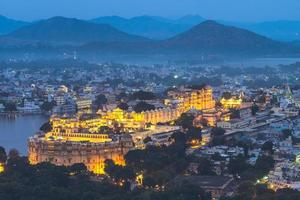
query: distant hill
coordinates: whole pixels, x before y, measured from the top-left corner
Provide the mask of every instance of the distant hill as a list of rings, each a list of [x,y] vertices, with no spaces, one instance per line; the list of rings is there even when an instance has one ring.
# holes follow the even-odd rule
[[[97,23],[101,23],[108,24],[118,29],[128,33],[145,37],[153,39],[166,39],[176,35],[185,31],[192,27],[192,26],[204,21],[202,17],[195,15],[190,15],[175,20],[167,19],[162,17],[150,16],[143,16],[135,17],[128,19],[116,16],[105,17],[101,17],[91,20],[92,22]]]
[[[49,19],[40,21],[21,28],[5,36],[7,38],[11,38],[21,40],[36,42],[41,42],[59,44],[70,44],[74,45],[83,44],[90,42],[134,42],[148,40],[141,37],[128,34],[118,30],[114,28],[107,24],[96,24],[88,22],[82,20],[60,17],[55,17]]]
[[[28,53],[32,52],[36,52],[40,53],[49,51],[53,54],[64,52],[73,53],[75,50],[78,54],[91,55],[95,56],[108,54],[121,55],[160,56],[179,56],[184,57],[192,55],[197,57],[208,56],[277,56],[294,55],[299,54],[300,46],[295,43],[279,42],[244,29],[223,25],[214,21],[209,20],[201,23],[173,37],[163,40],[153,40],[142,37],[129,34],[118,30],[107,24],[97,24],[81,20],[59,17],[55,17],[50,19],[31,24],[21,28],[5,36],[0,37],[0,51],[4,52],[8,51],[12,52],[16,51]],[[163,23],[176,23],[163,18],[155,17],[150,19],[146,17],[144,18],[132,19],[137,22],[149,20],[149,23],[153,21]],[[187,23],[186,19],[192,23],[196,23],[197,19],[201,20],[199,17],[191,16],[174,21],[182,21],[177,23]],[[123,24],[124,19],[119,17],[102,18],[102,22],[108,21]]]
[[[176,20],[174,20],[175,23],[180,24],[185,24],[189,25],[194,26],[201,23],[202,22],[206,21],[207,19],[204,18],[198,15],[187,15],[185,16],[184,16]]]
[[[285,41],[289,41],[300,40],[300,21],[280,20],[278,21],[270,21],[258,23],[245,23],[239,22],[241,23],[234,22],[218,21],[223,24],[230,25],[246,29],[273,39],[278,40]]]
[[[0,35],[3,35],[9,33],[18,29],[29,24],[29,23],[21,21],[19,21],[7,18],[8,17],[2,16],[0,14]]]
[[[243,29],[237,28],[230,26],[226,26],[218,23],[214,21],[206,21],[187,31],[165,41],[164,42],[163,47],[171,51],[194,52],[216,53],[229,54],[265,54],[284,53],[290,50],[287,44],[286,44],[269,39],[265,37]]]
[[[166,39],[174,36],[178,34],[186,31],[196,25],[207,20],[198,15],[187,15],[177,19],[170,19],[161,17],[153,16],[141,16],[135,17],[128,19],[117,16],[100,17],[95,19],[91,20],[91,22],[108,24],[118,29],[128,33],[138,35],[149,38],[154,39]],[[286,41],[300,40],[300,21],[294,21],[284,20],[255,23],[235,22],[229,21],[217,20],[218,23],[246,29],[256,33],[267,37],[275,40]]]

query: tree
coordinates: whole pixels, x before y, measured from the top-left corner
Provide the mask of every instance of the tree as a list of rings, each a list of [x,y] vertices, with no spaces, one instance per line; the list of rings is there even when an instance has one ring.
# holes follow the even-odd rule
[[[133,169],[128,166],[123,166],[117,165],[111,160],[106,160],[105,163],[105,169],[104,169],[107,174],[108,175],[114,180],[117,182],[126,182],[130,180],[134,180],[135,179],[135,175],[133,171]]]
[[[268,141],[264,143],[262,147],[262,150],[265,152],[272,154],[274,153],[273,146],[273,142],[272,141]]]
[[[224,136],[225,132],[226,132],[225,129],[218,127],[214,127],[213,129],[212,127],[211,133],[212,137],[219,137]]]
[[[7,159],[7,155],[4,147],[0,146],[0,163],[5,163]]]
[[[72,174],[77,175],[82,173],[87,172],[87,167],[82,163],[76,163],[72,165],[69,167],[69,172]]]
[[[228,165],[228,169],[230,173],[234,175],[239,174],[249,169],[250,166],[249,165],[246,161],[247,161],[246,157],[241,154],[234,158],[231,158]]]
[[[281,139],[284,140],[291,136],[292,136],[292,130],[290,129],[284,129],[283,131],[282,129]]]
[[[176,200],[200,200],[198,199],[205,200],[209,200],[211,199],[210,195],[203,190],[203,189],[196,185],[186,182],[173,186],[166,191],[166,197],[161,199]]]
[[[123,102],[121,102],[117,107],[123,110],[128,110],[129,107],[127,103]]]
[[[151,104],[149,104],[143,101],[140,102],[133,107],[135,108],[133,108],[136,113],[140,113],[144,111],[148,111],[156,109],[155,108],[155,106]]]
[[[20,154],[18,150],[16,149],[11,149],[8,154],[9,159],[16,159],[20,158]]]
[[[148,136],[143,140],[144,144],[148,144],[147,143],[152,141],[151,137]]]
[[[51,111],[56,104],[56,103],[57,102],[53,101],[50,102],[47,101],[45,102],[41,105],[41,109],[48,112]]]
[[[105,95],[101,94],[97,95],[95,100],[94,103],[94,105],[98,108],[96,109],[102,108],[104,104],[106,104],[108,100],[107,99]]]
[[[236,109],[230,109],[230,114],[231,112],[230,118],[233,119],[240,118],[240,110]]]
[[[40,127],[40,130],[44,132],[45,133],[52,131],[52,126],[50,122],[49,121],[45,123]]]
[[[17,107],[15,103],[7,103],[4,105],[5,107],[4,111],[7,112],[16,112],[17,111]]]
[[[190,128],[187,132],[187,139],[189,143],[194,144],[192,143],[197,143],[201,142],[202,138],[202,132],[201,128],[198,128],[193,126],[193,127]]]
[[[151,92],[141,91],[143,90],[136,92],[132,94],[130,98],[134,100],[138,99],[139,100],[150,100],[155,99],[155,94]]]
[[[179,117],[181,118],[177,119],[176,124],[180,126],[184,129],[191,129],[189,128],[193,127],[193,122],[195,117],[193,115],[185,113],[184,113]]]
[[[175,144],[181,144],[185,145],[187,141],[187,139],[186,134],[183,133],[179,131],[177,131],[173,133],[171,137],[175,142]]]
[[[218,161],[223,161],[226,159],[220,155],[221,154],[217,152],[215,153],[211,156],[212,161],[213,160]]]
[[[212,169],[213,166],[211,161],[209,159],[202,157],[197,160],[198,164],[198,174],[201,175],[216,175],[216,174]]]
[[[231,98],[232,96],[233,95],[229,92],[225,92],[222,94],[222,98],[226,99],[227,100]]]
[[[256,191],[255,187],[252,182],[248,181],[244,181],[246,182],[243,182],[238,186],[237,191],[238,195],[243,197],[243,199],[247,199],[252,200],[256,193]]]
[[[259,177],[260,178],[268,174],[270,170],[274,167],[275,162],[273,158],[270,156],[263,155],[259,157],[256,162],[254,167],[257,173],[257,174]]]
[[[113,128],[111,128],[107,126],[102,126],[100,127],[98,132],[102,134],[113,134],[114,132]]]
[[[211,134],[212,142],[211,142],[213,146],[222,145],[226,142],[225,141],[224,137],[223,137],[226,131],[225,130],[225,129],[218,127],[214,127],[213,129],[212,127]]]
[[[254,117],[259,110],[259,107],[255,104],[253,104],[251,108],[251,112]]]

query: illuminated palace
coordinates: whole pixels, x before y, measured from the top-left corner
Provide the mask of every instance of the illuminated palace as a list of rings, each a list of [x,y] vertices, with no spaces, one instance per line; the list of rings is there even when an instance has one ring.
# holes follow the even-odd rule
[[[113,130],[119,129],[120,132],[129,133],[141,132],[148,129],[146,128],[152,123],[152,128],[159,123],[169,122],[178,119],[182,113],[186,112],[192,109],[203,110],[212,109],[216,106],[212,96],[212,89],[209,87],[205,87],[199,90],[188,90],[174,93],[174,100],[165,100],[165,107],[163,108],[137,113],[133,111],[124,111],[118,108],[110,111],[100,111],[95,114],[84,115],[80,114],[72,118],[56,117],[51,117],[50,122],[53,130],[43,135],[36,135],[30,138],[28,143],[29,153],[29,160],[31,164],[36,164],[42,162],[50,162],[57,165],[63,165],[68,166],[77,163],[84,163],[89,170],[97,174],[104,174],[104,160],[111,159],[116,163],[121,165],[125,164],[123,156],[129,151],[134,148],[133,140],[129,134],[116,135],[104,133],[103,127]]]
[[[37,135],[30,138],[28,143],[29,155],[28,157],[31,164],[35,164],[43,162],[50,162],[56,165],[60,165],[69,166],[76,163],[84,163],[88,169],[96,174],[104,174],[104,162],[107,158],[113,160],[116,164],[125,165],[125,162],[123,156],[129,151],[133,149],[133,142],[129,135],[122,135],[117,138],[111,139],[105,134],[74,133],[53,133],[51,132],[42,137]]]
[[[224,97],[222,97],[221,101],[220,99],[220,103],[221,103],[223,108],[228,109],[239,109],[241,106],[243,101],[242,100],[244,95],[245,94],[241,93],[237,95],[231,95],[230,93],[230,96]]]

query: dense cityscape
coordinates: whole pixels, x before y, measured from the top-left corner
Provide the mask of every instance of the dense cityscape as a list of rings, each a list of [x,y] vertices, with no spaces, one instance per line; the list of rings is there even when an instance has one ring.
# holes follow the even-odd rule
[[[0,0],[0,200],[300,200],[300,0],[183,0],[87,0]]]
[[[46,181],[40,187],[52,187],[55,193],[63,192],[65,196],[59,199],[96,199],[99,194],[105,199],[162,199],[176,199],[178,194],[182,195],[182,199],[268,199],[298,199],[300,187],[300,89],[299,85],[300,69],[299,63],[269,67],[234,67],[215,65],[187,64],[131,65],[113,63],[91,64],[74,58],[54,63],[54,67],[44,62],[3,62],[0,72],[0,107],[1,117],[13,120],[23,115],[47,115],[50,121],[40,125],[40,130],[28,138],[28,155],[21,155],[17,149],[1,149],[0,160],[1,199],[10,199],[8,184],[30,184]],[[77,188],[82,194],[70,191],[69,186],[58,186],[65,182]],[[16,189],[16,195],[24,195],[31,189]],[[80,187],[78,182],[84,181],[91,191]],[[30,180],[31,176],[41,176],[37,181]],[[112,191],[116,196],[106,194],[102,190]],[[38,191],[36,198],[45,198]],[[43,171],[54,178],[41,174]]]

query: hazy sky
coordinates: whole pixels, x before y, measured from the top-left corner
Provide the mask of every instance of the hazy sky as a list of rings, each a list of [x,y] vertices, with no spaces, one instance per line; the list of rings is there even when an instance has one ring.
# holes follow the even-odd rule
[[[0,15],[4,15],[13,18],[27,20],[34,20],[56,16],[60,16],[73,17],[87,19],[101,16],[114,15],[118,15],[126,17],[130,17],[140,15],[153,15],[169,17],[176,17],[188,14],[198,14],[206,18],[213,19],[218,19],[240,21],[251,21],[274,20],[283,19],[300,20],[300,0],[0,0]]]

